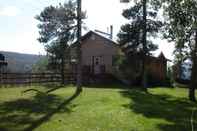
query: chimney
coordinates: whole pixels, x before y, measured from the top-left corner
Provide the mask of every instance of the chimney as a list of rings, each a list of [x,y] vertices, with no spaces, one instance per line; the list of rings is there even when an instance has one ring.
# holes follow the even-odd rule
[[[111,24],[110,29],[110,39],[113,39],[113,26]]]
[[[128,0],[120,0],[120,3],[128,3],[130,1]]]

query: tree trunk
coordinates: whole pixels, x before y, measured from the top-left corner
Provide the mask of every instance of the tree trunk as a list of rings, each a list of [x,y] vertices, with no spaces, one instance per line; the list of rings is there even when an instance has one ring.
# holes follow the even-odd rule
[[[77,23],[78,30],[77,35],[78,39],[77,54],[78,58],[77,73],[77,92],[81,92],[82,90],[82,70],[81,55],[81,22],[82,24],[81,17],[81,0],[78,0],[77,3],[78,8],[77,10],[77,14],[78,18]]]
[[[64,85],[65,85],[65,71],[64,73],[65,65],[65,56],[66,48],[64,44],[65,44],[63,39],[60,39],[60,44],[61,42],[60,46],[61,44],[61,53],[60,51],[61,55],[61,61],[60,65],[61,75],[61,84]]]
[[[195,46],[193,51],[192,52],[192,63],[193,61],[192,70],[191,79],[190,83],[189,92],[189,99],[192,101],[196,101],[195,94],[195,89],[197,85],[197,81],[196,83],[197,77],[197,31],[196,29],[195,40]]]
[[[64,54],[62,54],[61,67],[61,84],[64,85],[65,83],[65,71],[64,73],[65,60]],[[64,52],[64,51],[63,50],[63,52]]]
[[[143,63],[142,68],[142,85],[144,90],[147,91],[147,80],[146,65],[146,58],[147,52],[146,48],[147,44],[147,24],[146,26],[147,22],[147,10],[146,3],[147,5],[147,0],[143,0],[143,44],[142,42],[143,46],[143,60],[142,65]]]
[[[196,72],[197,74],[196,68],[197,64],[195,59],[194,61],[195,58],[192,58],[193,63],[192,67],[192,71],[190,84],[189,89],[189,99],[192,101],[196,101],[195,94],[195,89],[196,87],[194,86],[197,86],[196,83]]]

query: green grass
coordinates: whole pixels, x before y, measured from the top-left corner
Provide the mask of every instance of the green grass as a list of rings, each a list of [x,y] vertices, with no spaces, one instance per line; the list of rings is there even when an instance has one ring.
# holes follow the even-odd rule
[[[43,93],[54,88],[41,86],[33,87],[22,87],[0,88],[0,131],[28,131],[32,130],[39,131],[191,131],[190,117],[193,109],[197,110],[196,104],[188,101],[187,98],[187,89],[179,88],[159,88],[149,89],[147,94],[135,89],[128,90],[126,89],[118,89],[119,85],[110,85],[105,90],[105,86],[101,86],[102,88],[84,88],[83,92],[79,96],[70,98],[75,93],[75,89],[71,86],[58,89],[47,94]],[[24,94],[22,92],[31,88],[40,90],[41,92],[37,93],[33,91],[28,92]],[[194,119],[194,126],[197,130],[197,111],[195,112]]]

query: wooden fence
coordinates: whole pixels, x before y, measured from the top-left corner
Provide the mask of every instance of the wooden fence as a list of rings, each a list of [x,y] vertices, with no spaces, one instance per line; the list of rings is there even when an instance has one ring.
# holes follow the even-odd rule
[[[1,73],[0,76],[0,84],[27,84],[42,83],[59,82],[61,82],[62,78],[61,79],[61,74],[59,73]],[[75,75],[73,74],[65,74],[65,81],[70,83],[71,82],[73,83],[75,80]]]

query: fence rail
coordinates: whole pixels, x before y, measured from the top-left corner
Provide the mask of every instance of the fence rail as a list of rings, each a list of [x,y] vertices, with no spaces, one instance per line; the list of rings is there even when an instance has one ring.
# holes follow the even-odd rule
[[[0,73],[0,84],[25,84],[42,83],[57,82],[61,82],[62,78],[60,73]],[[65,74],[65,81],[72,82],[76,81],[75,80],[75,75],[73,74],[67,74],[69,73]]]

